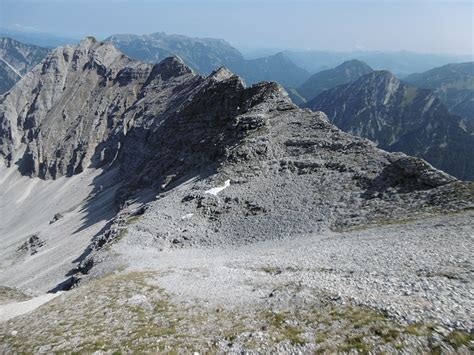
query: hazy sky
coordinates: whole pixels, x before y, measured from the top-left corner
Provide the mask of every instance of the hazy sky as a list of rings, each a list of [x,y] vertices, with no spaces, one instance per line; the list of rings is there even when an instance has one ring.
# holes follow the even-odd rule
[[[150,33],[162,31],[200,37],[216,37],[225,39],[237,47],[256,48],[291,48],[346,51],[357,49],[378,50],[407,50],[421,52],[459,54],[473,54],[473,0],[344,0],[285,1],[281,0],[189,0],[185,1],[143,0],[0,0],[0,27],[28,28],[67,36],[79,37],[93,35],[102,38],[114,33]]]

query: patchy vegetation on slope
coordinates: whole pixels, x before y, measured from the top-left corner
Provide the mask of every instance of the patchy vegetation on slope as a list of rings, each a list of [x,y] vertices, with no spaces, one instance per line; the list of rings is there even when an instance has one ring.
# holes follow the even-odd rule
[[[208,307],[198,303],[193,305],[177,303],[153,282],[154,272],[110,275],[63,295],[29,315],[23,316],[0,325],[0,350],[5,353],[12,352],[92,352],[96,351],[117,352],[173,352],[270,351],[285,352],[291,350],[325,352],[345,351],[372,352],[455,350],[467,352],[473,337],[460,331],[441,336],[435,333],[432,326],[420,324],[403,326],[392,321],[382,314],[362,307],[334,304],[326,295],[315,293],[310,301],[302,303],[298,298],[299,288],[294,285],[287,285],[285,292],[294,296],[287,300],[289,308],[282,310],[271,299],[249,308],[227,309]]]

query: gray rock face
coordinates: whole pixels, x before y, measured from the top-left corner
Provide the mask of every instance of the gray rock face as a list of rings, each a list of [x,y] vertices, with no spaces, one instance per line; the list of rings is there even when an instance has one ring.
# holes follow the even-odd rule
[[[141,89],[148,79],[153,68],[151,65],[140,63],[129,59],[110,44],[97,43],[93,38],[87,38],[76,47],[68,46],[54,50],[42,63],[24,77],[22,81],[17,85],[0,100],[0,152],[8,162],[18,162],[23,173],[46,178],[79,173],[92,162],[97,166],[113,159],[112,153],[108,150],[97,148],[113,133],[122,114],[136,100]]]
[[[4,97],[0,105],[0,151],[4,160],[10,164],[18,164],[23,173],[47,179],[80,173],[85,168],[113,164],[120,167],[122,185],[115,196],[121,207],[146,188],[153,188],[160,195],[155,207],[145,211],[145,215],[156,213],[150,234],[163,234],[168,230],[178,242],[190,233],[203,244],[223,237],[240,241],[264,239],[327,228],[343,228],[382,220],[464,209],[472,206],[472,184],[462,183],[417,158],[382,151],[369,141],[344,133],[330,123],[324,114],[297,108],[279,84],[265,82],[249,87],[236,75],[221,67],[206,78],[195,74],[179,58],[171,57],[154,66],[135,61],[125,56],[109,43],[100,43],[88,37],[79,46],[57,49]],[[186,214],[186,208],[201,219],[181,235],[176,235],[181,219],[167,219],[165,210]],[[208,189],[228,181],[231,186],[222,193],[223,198],[204,193]],[[175,189],[187,181],[197,181],[191,190]]]
[[[464,127],[459,118],[452,116],[441,102],[430,90],[417,88],[403,84],[388,71],[378,71],[362,77],[353,83],[337,87],[323,93],[307,104],[312,110],[325,112],[333,123],[345,131],[375,141],[381,148],[393,151],[399,151],[425,159],[435,166],[461,179],[474,180],[474,138]]]
[[[67,289],[102,272],[109,272],[119,260],[108,256],[106,246],[124,241],[138,248],[180,248],[192,245],[202,246],[235,245],[392,222],[473,208],[474,183],[461,182],[418,158],[381,150],[368,140],[345,133],[331,124],[323,113],[297,108],[279,84],[264,82],[247,88],[241,79],[225,68],[220,68],[206,77],[197,75],[178,58],[170,57],[155,65],[135,61],[125,56],[109,43],[101,43],[87,37],[77,46],[57,49],[22,79],[0,102],[0,154],[5,163],[18,167],[24,174],[50,179],[77,174],[68,181],[84,178],[90,192],[80,205],[47,212],[42,226],[58,235],[69,222],[74,228],[64,229],[67,236],[74,238],[92,228],[95,233],[80,242],[80,251],[63,248],[65,258],[78,253],[67,273],[68,277],[52,289]],[[49,265],[43,252],[52,252],[50,239],[45,239],[45,246],[35,255],[36,265]],[[93,170],[94,178],[88,179],[87,167],[103,167],[102,175]],[[52,225],[51,214],[71,210]],[[21,270],[30,255],[25,254],[14,266]]]
[[[36,234],[32,234],[34,235],[29,236],[25,242],[18,248],[18,252],[24,254],[32,255],[36,254],[39,250],[40,248],[44,246],[45,242],[41,239]]]
[[[138,184],[125,186],[127,191],[137,191],[146,184],[167,182],[144,216],[138,227],[140,235],[152,236],[174,246],[183,246],[191,244],[206,245],[252,242],[310,233],[329,229],[338,230],[360,225],[426,216],[434,212],[465,209],[472,205],[472,184],[459,183],[454,178],[435,169],[421,159],[383,152],[366,140],[354,137],[335,128],[322,113],[312,113],[284,106],[284,97],[271,90],[265,94],[267,98],[244,113],[213,124],[207,119],[195,123],[194,132],[205,131],[204,127],[220,125],[221,138],[210,141],[212,149],[193,143],[202,141],[207,135],[194,138],[185,128],[191,123],[186,120],[173,127],[178,136],[183,135],[193,148],[192,152],[180,147],[171,155],[172,147],[176,147],[176,141],[165,139],[155,146],[154,152],[165,152],[145,160],[139,168],[132,170],[144,172]],[[231,184],[216,196],[205,193],[206,189],[224,185],[229,180]],[[157,131],[152,136],[167,137]],[[183,187],[184,181],[196,181]],[[166,133],[172,130],[161,126]],[[213,130],[208,137],[215,137]]]
[[[45,58],[49,51],[48,49],[32,45],[22,43],[9,38],[0,38],[0,94],[2,94],[9,90],[24,75],[36,65]]]

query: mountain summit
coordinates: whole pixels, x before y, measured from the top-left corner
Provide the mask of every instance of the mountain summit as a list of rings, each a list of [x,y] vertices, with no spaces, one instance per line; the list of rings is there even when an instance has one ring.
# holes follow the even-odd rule
[[[106,160],[110,158],[107,149],[97,152],[97,147],[108,139],[120,122],[120,116],[137,98],[138,93],[152,72],[152,66],[134,61],[125,56],[111,44],[98,42],[90,37],[81,41],[78,46],[67,46],[56,49],[39,65],[30,72],[10,91],[0,101],[0,153],[8,163],[19,162],[21,171],[25,174],[44,178],[75,174],[84,170],[92,159]]]
[[[312,76],[305,82],[297,88],[298,92],[305,97],[306,100],[311,100],[324,91],[335,87],[341,85],[350,83],[356,80],[362,76],[372,72],[374,70],[365,63],[359,60],[349,60],[332,69],[325,70],[317,73]]]
[[[325,112],[334,124],[347,132],[368,138],[376,142],[383,149],[394,151],[400,151],[426,159],[435,166],[462,179],[474,179],[474,163],[471,157],[474,150],[474,138],[464,129],[460,119],[450,114],[447,109],[435,95],[430,90],[418,88],[404,84],[388,71],[377,71],[361,77],[353,83],[337,87],[326,91],[307,104],[311,109]]]
[[[86,38],[77,46],[68,46],[54,50],[43,62],[21,80],[0,102],[0,154],[8,166],[18,166],[23,174],[48,179],[79,174],[89,168],[120,168],[121,187],[116,194],[119,205],[146,187],[162,190],[200,176],[199,186],[231,179],[235,187],[230,189],[241,196],[233,208],[243,213],[246,208],[256,209],[255,215],[242,226],[228,214],[220,222],[227,238],[239,241],[258,224],[260,240],[275,234],[271,226],[279,225],[282,231],[290,229],[304,231],[326,227],[337,228],[371,222],[388,214],[394,218],[414,208],[421,213],[425,210],[419,206],[429,202],[424,198],[410,200],[412,195],[423,189],[426,198],[443,190],[454,188],[456,179],[433,168],[423,160],[382,151],[368,141],[342,132],[330,124],[324,114],[298,109],[290,100],[284,89],[276,83],[262,83],[247,87],[241,79],[225,68],[220,68],[206,77],[197,75],[177,57],[170,57],[155,65],[139,62],[124,55],[109,42],[99,42],[92,38]],[[421,125],[415,120],[422,111],[421,122],[430,121],[444,127],[433,107],[443,108],[435,99],[423,92],[412,92],[387,72],[374,72],[345,88],[333,89],[344,99],[347,92],[358,97],[362,106],[391,108],[401,107],[402,113],[413,113],[412,126]],[[379,132],[375,128],[389,120],[394,127],[406,127],[406,122],[388,114],[374,116],[369,126],[361,120],[360,132]],[[404,140],[397,139],[396,130],[378,141],[391,147]],[[354,107],[354,112],[343,114],[351,122],[359,122],[361,116]],[[400,200],[394,201],[385,192],[392,189],[401,191]],[[368,99],[359,98],[369,84],[376,88]],[[352,209],[338,209],[334,201],[345,201]],[[283,206],[299,211],[297,216],[280,210]],[[198,229],[195,237],[203,236],[204,230]],[[330,191],[323,187],[330,182],[333,187]],[[294,217],[299,221],[297,226],[290,220]],[[315,203],[302,204],[308,198]]]

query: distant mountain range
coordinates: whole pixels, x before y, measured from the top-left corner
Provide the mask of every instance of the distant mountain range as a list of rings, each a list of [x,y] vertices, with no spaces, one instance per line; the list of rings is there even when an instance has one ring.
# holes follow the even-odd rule
[[[0,38],[0,94],[1,94],[7,91],[24,75],[37,64],[44,59],[49,52],[48,49],[32,45],[25,44],[9,38]]]
[[[349,83],[354,81],[366,74],[370,73],[374,70],[364,62],[357,60],[351,60],[343,63],[335,68],[322,71],[313,75],[306,81],[302,85],[297,88],[298,93],[308,101],[314,98],[324,91],[340,85]]]
[[[431,89],[443,102],[447,106],[451,113],[458,115],[470,122],[474,123],[474,62],[466,62],[468,63],[451,64],[445,65],[441,67],[432,69],[423,73],[413,74],[404,78],[403,80],[416,86],[424,88]]]
[[[137,35],[125,34],[113,35],[105,40],[111,42],[130,57],[151,63],[156,63],[171,55],[176,55],[182,58],[186,64],[199,73],[208,74],[220,66],[225,66],[243,78],[249,85],[262,81],[277,81],[283,85],[293,87],[298,86],[310,76],[309,72],[295,65],[285,54],[281,53],[257,59],[246,60],[240,52],[224,40],[207,38],[194,38],[178,35],[170,35],[163,33],[155,33],[148,35]]]
[[[461,119],[451,114],[438,97],[430,90],[404,84],[388,71],[375,71],[361,77],[353,83],[339,86],[324,92],[308,103],[307,107],[315,111],[322,111],[327,114],[332,123],[347,132],[373,140],[383,149],[391,151],[400,151],[423,158],[435,166],[459,178],[470,180],[474,179],[474,136],[463,127]]]
[[[132,58],[136,58],[146,62],[155,63],[159,62],[165,58],[174,55],[180,56],[188,65],[196,71],[204,74],[208,74],[218,67],[240,62],[243,58],[239,51],[223,40],[211,38],[193,38],[180,35],[168,34],[160,32],[148,35],[120,34],[113,35],[106,39]]]
[[[413,73],[421,72],[450,63],[460,63],[474,60],[471,56],[455,56],[432,54],[424,54],[405,51],[393,52],[364,51],[346,52],[305,51],[285,51],[284,53],[297,65],[311,73],[315,73],[335,67],[341,63],[353,59],[357,59],[364,62],[376,70],[388,70],[395,74],[400,78]]]
[[[158,62],[167,57],[177,54],[196,71],[203,73],[210,72],[216,67],[225,66],[242,75],[248,84],[263,81],[277,81],[285,85],[290,96],[298,105],[325,112],[333,123],[345,131],[368,138],[378,143],[381,148],[392,151],[397,150],[426,159],[435,166],[463,179],[474,179],[474,166],[472,162],[473,140],[473,63],[452,64],[430,70],[424,73],[411,75],[404,79],[414,85],[404,84],[387,71],[374,71],[371,67],[358,60],[347,61],[333,69],[322,71],[310,77],[308,72],[296,66],[287,55],[282,53],[262,58],[247,60],[234,48],[223,40],[211,39],[200,39],[159,33],[145,36],[127,35],[112,36],[108,40],[131,56],[149,62]],[[25,44],[8,38],[0,39],[0,93],[6,92],[26,73],[49,53],[49,49]]]
[[[365,51],[347,52],[302,51],[292,50],[283,51],[269,50],[253,51],[257,53],[248,59],[238,50],[224,40],[209,38],[193,38],[185,36],[161,33],[147,35],[119,34],[110,36],[107,40],[112,41],[117,47],[130,56],[151,63],[156,63],[171,55],[176,55],[180,57],[192,68],[199,73],[206,74],[223,65],[238,74],[249,84],[261,81],[277,81],[287,88],[297,88],[313,74],[335,67],[341,63],[355,59],[362,61],[374,69],[384,69],[389,70],[401,78],[413,73],[421,72],[450,63],[466,62],[473,59],[468,56],[453,56],[430,54],[422,54],[403,51],[386,53]],[[0,37],[9,37],[22,42],[49,48],[71,44],[76,44],[79,40],[52,34],[11,29],[0,28]],[[298,94],[294,94],[293,98],[298,101]]]
[[[78,39],[60,36],[54,34],[36,31],[27,31],[23,30],[0,27],[0,37],[6,37],[11,38],[24,43],[38,46],[48,48],[54,48],[65,45],[70,44],[75,44],[79,42]]]

